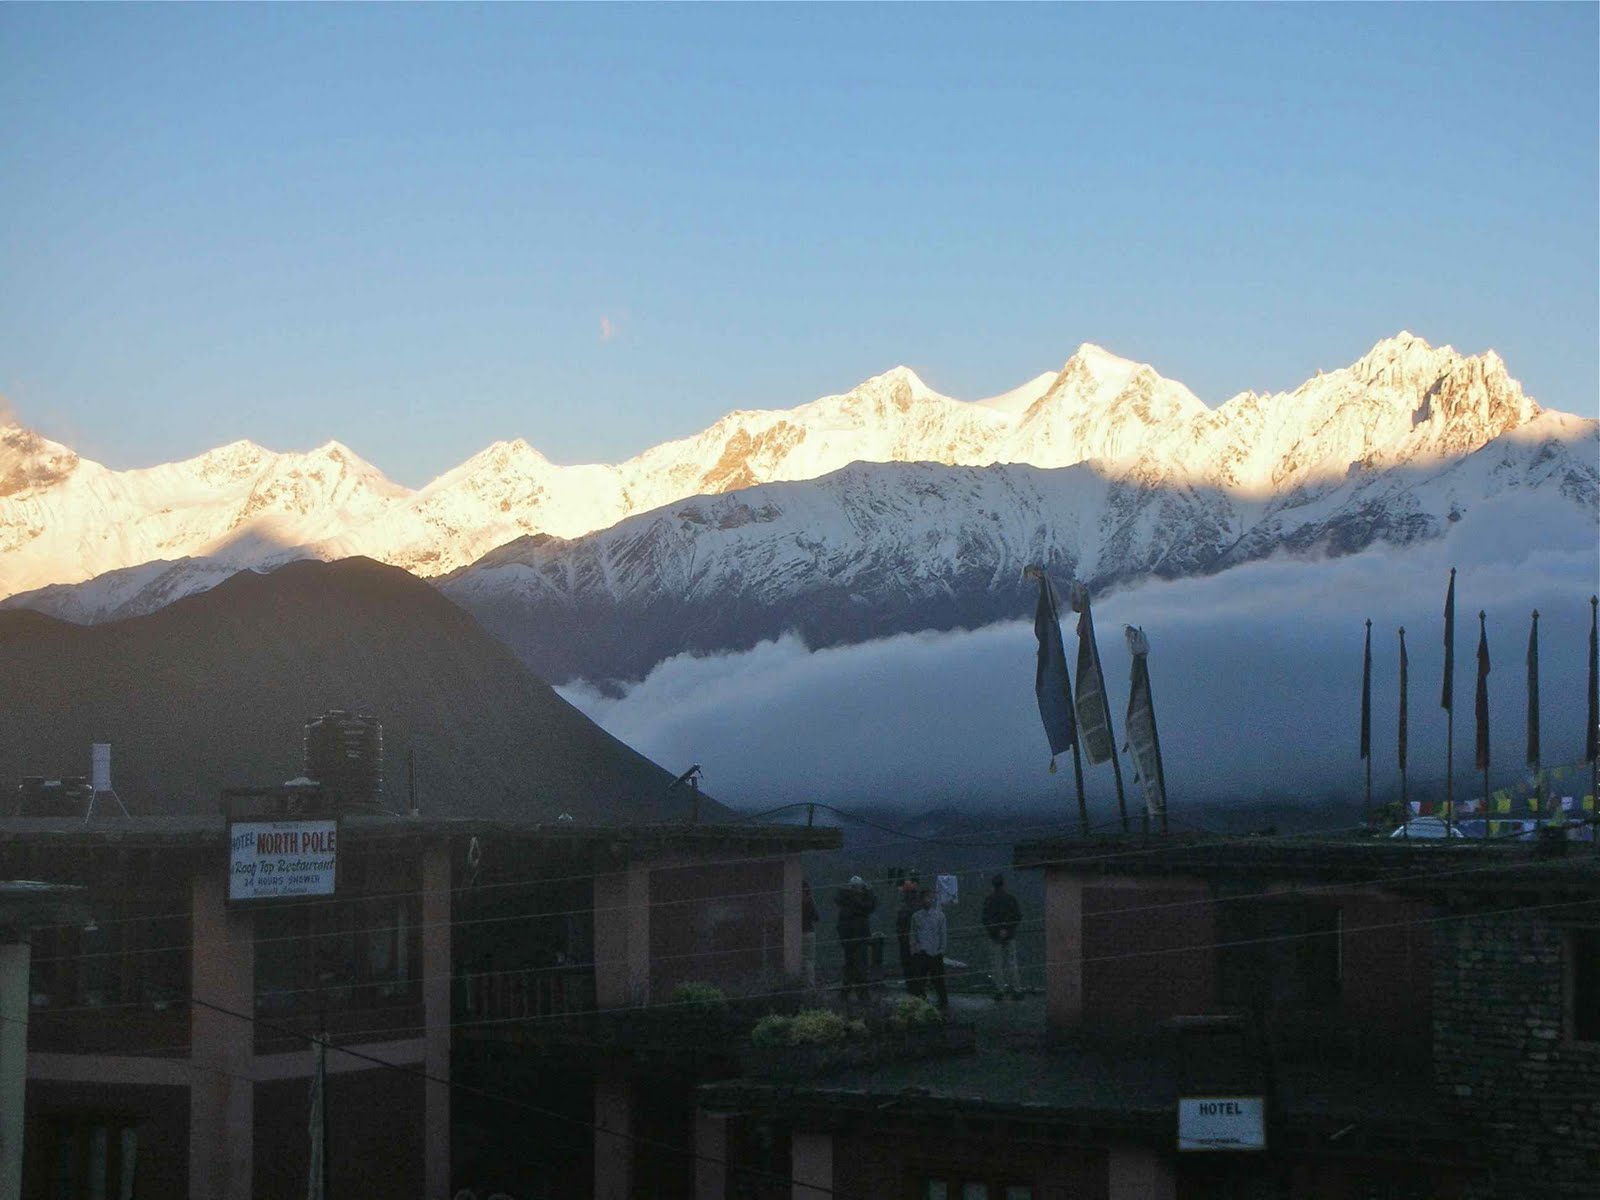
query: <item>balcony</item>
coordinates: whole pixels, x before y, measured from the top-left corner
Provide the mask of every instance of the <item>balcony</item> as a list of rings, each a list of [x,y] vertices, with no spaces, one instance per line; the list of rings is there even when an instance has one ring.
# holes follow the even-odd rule
[[[487,1027],[550,1018],[591,1014],[595,1007],[593,966],[588,964],[466,973],[457,980],[456,1020],[470,1026]]]

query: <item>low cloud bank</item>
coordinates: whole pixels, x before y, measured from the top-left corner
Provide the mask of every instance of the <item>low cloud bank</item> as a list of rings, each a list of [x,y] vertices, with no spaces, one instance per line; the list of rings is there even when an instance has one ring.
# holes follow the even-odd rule
[[[1589,599],[1600,581],[1595,522],[1575,510],[1553,521],[1548,504],[1514,497],[1476,511],[1439,542],[1318,561],[1278,559],[1244,566],[1210,578],[1148,583],[1097,601],[1094,615],[1120,741],[1130,665],[1122,625],[1142,625],[1152,644],[1150,666],[1173,811],[1186,801],[1360,798],[1364,775],[1357,755],[1363,621],[1374,620],[1373,778],[1375,795],[1397,789],[1398,626],[1406,626],[1410,673],[1410,775],[1413,794],[1443,787],[1447,716],[1439,705],[1443,649],[1442,609],[1449,566],[1457,567],[1455,774],[1458,797],[1482,786],[1473,766],[1477,611],[1488,612],[1494,786],[1523,777],[1525,656],[1530,610],[1540,609],[1543,743],[1547,766],[1582,756]],[[807,800],[854,806],[948,804],[1017,808],[1074,803],[1070,755],[1051,774],[1032,689],[1035,646],[1030,618],[969,631],[904,635],[853,646],[811,650],[793,635],[737,654],[669,658],[618,699],[576,683],[561,693],[613,734],[669,768],[703,763],[708,791],[747,810]],[[1111,768],[1085,766],[1086,787],[1097,809],[1114,802]],[[1076,663],[1072,613],[1063,619],[1069,660]],[[1031,613],[1031,595],[1019,582],[1018,611]],[[1130,804],[1142,803],[1125,759]]]

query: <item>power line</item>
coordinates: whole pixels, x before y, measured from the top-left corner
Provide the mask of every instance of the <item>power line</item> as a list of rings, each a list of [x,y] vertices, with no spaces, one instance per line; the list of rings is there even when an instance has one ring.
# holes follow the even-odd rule
[[[1169,954],[1179,954],[1332,936],[1323,930],[1220,941],[1199,942],[1187,945],[1057,960],[1043,959],[1035,969],[1075,963],[1101,963]],[[445,1029],[570,1020],[575,1018],[677,1008],[695,1008],[697,1001],[666,1001],[644,1005],[626,1005],[499,1018],[486,1018],[447,1022]],[[1400,920],[1359,926],[1342,926],[1338,936],[1420,926],[1506,914],[1575,907],[1600,903],[1599,899],[1571,900]],[[1256,897],[1226,897],[1210,900],[1171,902],[1107,911],[1106,918],[1191,904],[1217,903]],[[803,986],[775,988],[743,994],[736,999],[749,1000],[809,994],[812,989]],[[147,1002],[125,1002],[111,1005],[86,1005],[49,1009],[53,1014],[143,1007]],[[347,1032],[341,1036],[426,1031],[427,1024],[408,1026],[381,1026]],[[663,957],[667,958],[706,958],[749,952],[754,946]],[[348,990],[361,984],[342,983],[276,994],[294,994]],[[987,975],[986,971],[976,967],[947,977],[959,979]],[[1045,930],[1047,921],[1023,922],[1021,927],[1033,932]],[[485,972],[468,972],[445,977],[450,982]],[[1356,883],[1337,886],[1348,888],[1368,885]],[[423,984],[434,976],[417,979],[417,985]],[[1273,893],[1275,899],[1296,893]],[[607,960],[609,966],[622,960]],[[296,1032],[292,1036],[303,1037],[308,1035]]]
[[[367,934],[506,923],[531,919],[579,916],[628,911],[628,904],[557,909],[541,909],[477,917],[453,917],[445,921],[386,924],[254,938],[255,946],[357,937]],[[1393,872],[1368,879],[1296,886],[1281,894],[1305,894],[1508,870],[1539,865],[1539,860],[1527,859],[1520,862],[1483,864],[1438,871]],[[36,963],[83,961],[188,951],[190,942],[162,946],[33,957]],[[1140,850],[1096,855],[1071,855],[1031,864],[1029,870],[1092,863],[1124,857],[1173,851],[1173,844],[1162,844]],[[1119,916],[1157,909],[1217,905],[1252,899],[1248,893],[1230,896],[1205,896],[1118,909]],[[782,888],[736,893],[719,893],[715,898],[721,901],[783,896]],[[701,898],[652,902],[651,910],[703,903]],[[990,874],[991,868],[973,867],[949,873],[960,877]],[[1260,839],[1248,835],[1224,840],[1223,844],[1260,844]],[[1523,835],[1517,833],[1469,841],[1471,845],[1500,840],[1516,840]],[[744,953],[765,948],[759,944],[727,949],[717,953]],[[369,896],[346,897],[342,902],[351,905],[373,902]],[[706,952],[686,952],[680,955],[662,956],[667,959],[702,957]],[[382,900],[395,895],[406,899],[419,893],[385,893]],[[624,960],[595,960],[592,965],[613,965]],[[338,984],[325,989],[300,989],[305,991],[343,988],[358,985]],[[39,928],[80,928],[75,925],[40,926]],[[743,862],[770,862],[763,858],[737,860]],[[1326,836],[1316,833],[1303,836]]]

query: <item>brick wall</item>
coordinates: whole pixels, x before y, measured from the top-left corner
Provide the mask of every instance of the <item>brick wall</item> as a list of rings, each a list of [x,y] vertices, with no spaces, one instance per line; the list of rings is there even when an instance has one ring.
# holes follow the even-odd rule
[[[1540,1197],[1593,1197],[1600,1186],[1600,1044],[1570,1041],[1566,1015],[1571,948],[1569,931],[1537,914],[1506,914],[1440,922],[1436,931],[1433,1040],[1436,1082],[1444,1104],[1454,1105],[1494,1166],[1481,1195],[1507,1200]]]

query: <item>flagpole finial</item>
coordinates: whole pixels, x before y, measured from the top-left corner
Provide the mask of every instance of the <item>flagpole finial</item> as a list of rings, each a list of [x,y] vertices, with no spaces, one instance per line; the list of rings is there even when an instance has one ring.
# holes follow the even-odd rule
[[[1480,622],[1484,621],[1486,617],[1486,613],[1484,610],[1480,610],[1479,615]]]
[[[1405,628],[1403,627],[1399,627],[1398,634],[1403,640],[1405,633]]]
[[[1534,621],[1538,620],[1540,615],[1538,610],[1536,608],[1532,613],[1532,617]]]
[[[1369,617],[1365,622],[1365,626],[1369,631],[1372,625],[1372,621]]]
[[[1452,566],[1449,573],[1453,578],[1457,573],[1457,569]]]

